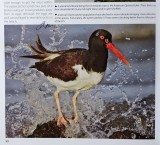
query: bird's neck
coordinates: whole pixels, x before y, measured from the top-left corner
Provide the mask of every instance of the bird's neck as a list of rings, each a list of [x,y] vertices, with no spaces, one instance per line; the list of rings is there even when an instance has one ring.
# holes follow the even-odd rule
[[[86,62],[85,60],[86,64],[85,65],[88,70],[92,70],[96,72],[104,72],[106,70],[107,64],[108,55],[108,51],[103,48],[102,48],[99,46],[95,47],[95,45],[93,49],[92,47],[90,48],[89,49],[89,50],[86,56]]]

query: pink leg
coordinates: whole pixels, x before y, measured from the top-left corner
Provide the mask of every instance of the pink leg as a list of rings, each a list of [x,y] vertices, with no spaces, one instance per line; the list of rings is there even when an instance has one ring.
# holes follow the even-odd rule
[[[76,124],[79,120],[77,110],[77,98],[79,94],[79,92],[76,92],[74,96],[73,97],[72,102],[73,100],[74,113],[75,117],[74,120]]]
[[[58,126],[63,125],[67,125],[68,124],[68,120],[64,118],[63,114],[62,113],[59,100],[59,93],[57,90],[54,94],[55,97],[58,110],[58,117],[57,124]]]

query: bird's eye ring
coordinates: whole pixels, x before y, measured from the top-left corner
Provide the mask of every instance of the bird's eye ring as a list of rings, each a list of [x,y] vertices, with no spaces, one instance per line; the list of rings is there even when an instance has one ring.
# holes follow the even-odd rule
[[[101,40],[104,40],[104,36],[102,34],[100,37]]]

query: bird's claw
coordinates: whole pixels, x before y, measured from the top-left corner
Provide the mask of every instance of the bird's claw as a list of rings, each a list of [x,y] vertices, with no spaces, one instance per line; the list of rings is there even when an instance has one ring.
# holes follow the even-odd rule
[[[78,123],[79,122],[79,118],[77,117],[75,117],[74,120],[75,123]]]
[[[62,117],[58,117],[57,124],[57,126],[65,125],[65,127],[67,127],[69,123],[69,119],[65,119],[62,115]]]
[[[71,119],[65,118],[62,116],[60,116],[59,118],[58,116],[57,125],[58,126],[64,125],[65,127],[69,127],[68,126],[72,121]],[[79,118],[77,117],[76,116],[73,120],[76,124],[77,123],[79,122]]]

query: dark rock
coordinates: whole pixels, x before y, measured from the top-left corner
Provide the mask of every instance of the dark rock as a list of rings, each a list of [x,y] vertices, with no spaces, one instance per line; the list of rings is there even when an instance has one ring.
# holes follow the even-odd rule
[[[64,138],[65,128],[65,126],[57,126],[57,122],[55,121],[49,121],[49,122],[39,125],[36,126],[38,127],[34,130],[33,134],[28,136],[28,138]]]
[[[128,130],[124,130],[126,131],[119,131],[115,132],[111,135],[108,137],[111,139],[154,139],[154,137],[150,136],[149,137],[144,135],[142,135],[138,133]]]
[[[88,132],[97,138],[101,138],[122,139],[154,139],[155,137],[155,123],[154,116],[155,98],[154,94],[144,98],[140,100],[135,103],[135,107],[130,106],[126,103],[107,103],[102,112],[96,114],[96,112],[93,116],[92,115],[88,121],[90,123],[86,125],[85,131],[81,124],[76,124],[73,122],[69,122],[71,123],[67,126],[69,127],[62,126],[58,127],[56,123],[56,121],[50,121],[46,123],[39,125],[37,125],[37,127],[33,133],[34,134],[27,136],[34,138],[34,137],[41,138],[84,138],[88,137],[86,131]],[[118,129],[111,135],[109,133],[113,131],[112,129]],[[85,119],[86,115],[85,114],[83,119]],[[96,118],[99,121],[95,122]],[[141,127],[140,129],[138,128]]]
[[[149,96],[142,99],[141,101],[137,102],[137,104],[140,103],[142,107],[144,107],[151,104],[155,103],[155,95],[152,94],[150,95]]]

